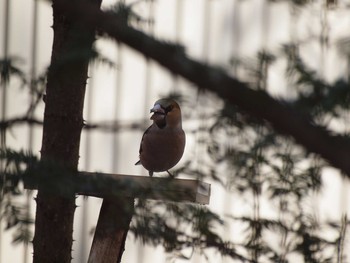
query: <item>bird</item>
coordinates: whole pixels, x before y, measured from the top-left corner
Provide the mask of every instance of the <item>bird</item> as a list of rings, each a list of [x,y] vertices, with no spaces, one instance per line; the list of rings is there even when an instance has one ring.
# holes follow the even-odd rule
[[[156,101],[150,111],[153,115],[149,118],[154,121],[151,126],[147,128],[142,137],[139,152],[139,161],[135,162],[135,166],[140,164],[148,171],[150,176],[152,177],[154,172],[162,172],[166,171],[170,177],[175,177],[168,171],[179,162],[183,155],[186,141],[186,135],[182,128],[182,123],[181,110],[179,105],[175,100],[162,98]]]

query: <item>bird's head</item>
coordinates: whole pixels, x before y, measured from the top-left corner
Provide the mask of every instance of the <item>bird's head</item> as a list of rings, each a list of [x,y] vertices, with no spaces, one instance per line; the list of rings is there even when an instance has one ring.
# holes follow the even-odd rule
[[[157,125],[159,128],[163,128],[166,126],[177,128],[175,127],[181,128],[181,111],[179,106],[177,102],[171,99],[160,99],[155,102],[153,108],[149,111],[153,114],[150,119],[154,121]]]

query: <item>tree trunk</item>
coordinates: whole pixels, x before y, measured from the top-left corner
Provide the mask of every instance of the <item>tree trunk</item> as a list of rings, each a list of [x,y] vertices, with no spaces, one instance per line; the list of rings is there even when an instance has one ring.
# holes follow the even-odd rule
[[[83,110],[85,90],[90,51],[95,37],[95,31],[85,27],[76,18],[67,16],[60,7],[60,0],[53,0],[53,25],[54,35],[50,69],[48,75],[45,102],[45,108],[41,156],[42,160],[51,160],[73,171],[77,170],[79,155],[80,136],[83,125]],[[35,227],[35,234],[33,242],[34,250],[34,262],[49,263],[57,262],[62,263],[71,261],[71,253],[74,211],[76,206],[74,192],[63,197],[47,190],[45,186],[41,186],[38,191]],[[93,4],[96,9],[100,8],[101,0],[84,0]],[[71,1],[72,5],[79,0]]]

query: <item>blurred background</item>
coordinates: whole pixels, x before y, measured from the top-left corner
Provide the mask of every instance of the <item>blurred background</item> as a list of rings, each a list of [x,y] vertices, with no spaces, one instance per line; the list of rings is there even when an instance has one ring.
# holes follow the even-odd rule
[[[106,39],[98,39],[94,45],[100,57],[91,62],[85,102],[84,118],[87,124],[99,127],[82,130],[79,170],[126,174],[147,175],[143,167],[133,165],[138,159],[139,144],[144,130],[150,125],[149,110],[158,98],[170,95],[177,96],[182,108],[184,129],[187,135],[187,143],[184,156],[178,167],[183,168],[179,174],[181,178],[199,177],[212,185],[210,209],[222,216],[262,218],[284,220],[292,226],[295,214],[307,226],[311,222],[317,225],[316,232],[335,241],[340,233],[341,245],[318,247],[323,251],[319,263],[331,258],[329,262],[348,262],[350,247],[346,237],[347,215],[350,209],[349,181],[342,178],[339,172],[317,158],[306,153],[291,140],[273,135],[274,140],[266,140],[273,133],[255,120],[249,120],[236,109],[228,108],[223,101],[210,94],[200,92],[190,83],[168,71],[122,44]],[[191,58],[220,67],[256,89],[264,89],[278,99],[295,100],[314,92],[313,83],[317,81],[332,87],[348,81],[349,73],[350,16],[349,1],[337,0],[330,1],[206,0],[143,0],[137,1],[123,1],[134,13],[131,23],[137,28],[163,40],[180,43]],[[2,78],[0,92],[1,120],[18,120],[25,115],[42,122],[44,104],[35,91],[44,91],[46,70],[50,62],[53,32],[51,2],[42,0],[0,0],[0,60],[10,59],[16,70],[7,82]],[[74,231],[73,262],[86,262],[101,204],[101,199],[78,197]],[[189,260],[179,259],[165,252],[162,246],[153,247],[142,243],[129,234],[124,255],[123,262],[221,262],[233,261],[210,252],[205,256],[195,252]],[[15,125],[2,134],[1,147],[30,150],[40,155],[42,128],[34,122]],[[16,229],[6,230],[7,226],[3,219],[0,223],[0,262],[32,262],[32,246],[30,242],[21,242]],[[300,104],[305,110],[313,115],[316,121],[337,132],[344,134],[349,132],[349,113],[345,107],[335,115],[313,106]],[[314,175],[312,186],[303,178],[294,183],[310,188],[289,198],[277,194],[277,187],[290,182],[281,180],[282,175],[309,176]],[[221,230],[222,237],[239,242],[249,238],[246,222],[229,220]],[[292,237],[270,236],[271,246],[282,255],[293,243]],[[28,208],[33,219],[35,213],[35,193],[26,193],[13,199]],[[306,259],[296,247],[285,253],[289,262],[302,262]],[[250,155],[258,142],[262,145],[256,153],[272,161],[259,162]],[[104,0],[101,8],[106,9],[120,1]],[[227,160],[228,148],[241,158]],[[233,113],[237,118],[227,124],[227,112]],[[339,246],[344,247],[341,261],[338,250]],[[263,257],[260,262],[274,262]],[[330,222],[338,225],[332,229]],[[219,177],[224,183],[217,182]]]

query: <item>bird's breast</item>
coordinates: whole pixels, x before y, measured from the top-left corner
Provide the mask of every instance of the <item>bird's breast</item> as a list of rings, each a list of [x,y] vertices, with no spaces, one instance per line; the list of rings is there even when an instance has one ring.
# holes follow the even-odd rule
[[[140,154],[140,159],[141,163],[147,170],[156,172],[165,171],[171,168],[177,164],[181,158],[183,154],[185,146],[185,132],[181,129],[159,129],[155,128],[150,130],[144,137],[141,144],[142,150]]]

